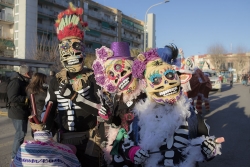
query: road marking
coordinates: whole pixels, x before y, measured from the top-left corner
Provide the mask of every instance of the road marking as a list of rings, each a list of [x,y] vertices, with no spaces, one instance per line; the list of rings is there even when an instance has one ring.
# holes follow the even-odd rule
[[[6,113],[8,112],[4,112],[0,111],[0,115],[5,116],[9,115]]]

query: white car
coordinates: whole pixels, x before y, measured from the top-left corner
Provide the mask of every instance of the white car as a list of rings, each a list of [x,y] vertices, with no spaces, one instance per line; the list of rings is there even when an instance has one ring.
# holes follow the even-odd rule
[[[220,79],[216,72],[211,70],[212,71],[202,71],[210,76],[209,77],[209,78],[212,85],[212,90],[218,90],[216,91],[221,92],[222,84]]]

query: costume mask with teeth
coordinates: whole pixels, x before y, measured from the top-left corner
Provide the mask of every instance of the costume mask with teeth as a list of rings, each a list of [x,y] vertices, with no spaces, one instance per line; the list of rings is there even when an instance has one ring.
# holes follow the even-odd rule
[[[84,46],[81,40],[75,38],[71,39],[63,39],[59,45],[60,56],[60,60],[65,69],[70,72],[78,72],[83,69],[84,51]]]
[[[162,104],[167,103],[174,104],[180,98],[181,94],[181,83],[178,75],[174,69],[177,64],[180,64],[179,60],[177,60],[178,52],[178,48],[172,44],[171,46],[167,46],[164,48],[152,49],[137,56],[137,60],[134,61],[132,69],[133,77],[145,80],[146,84],[146,89],[147,97],[156,102]]]
[[[152,61],[149,61],[146,66],[145,74],[145,78],[147,85],[146,89],[147,95],[148,97],[158,103],[175,103],[179,98],[181,94],[180,86],[181,84],[179,77],[173,68],[172,65],[166,63],[161,60],[161,58],[159,58]]]
[[[105,73],[109,81],[117,88],[117,92],[120,93],[124,93],[128,94],[132,93],[135,89],[137,84],[137,79],[133,78],[132,75],[132,67],[133,61],[128,59],[110,59],[106,61],[104,65],[105,67]]]
[[[69,8],[59,13],[55,24],[58,39],[60,42],[59,46],[60,58],[62,64],[67,71],[72,72],[77,72],[81,71],[83,67],[84,51],[83,38],[84,40],[84,30],[87,29],[88,24],[82,20],[83,10],[83,8],[76,8],[71,1],[69,4]]]
[[[132,68],[133,60],[130,54],[129,46],[127,42],[113,42],[110,48],[103,46],[100,48],[96,49],[96,59],[93,63],[92,67],[94,71],[95,77],[97,84],[104,88],[106,90],[111,93],[116,93],[130,96],[130,95],[134,93],[138,86],[138,79],[132,77]]]

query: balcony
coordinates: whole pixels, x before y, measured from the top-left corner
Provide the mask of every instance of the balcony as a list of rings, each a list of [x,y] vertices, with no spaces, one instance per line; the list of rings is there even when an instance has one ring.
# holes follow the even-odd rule
[[[14,8],[14,0],[0,0],[0,5],[12,8]]]
[[[14,17],[10,14],[9,13],[5,14],[0,12],[0,23],[6,24],[10,25],[8,24],[14,24]]]
[[[46,25],[39,23],[37,23],[37,28],[45,31],[49,31],[54,33],[55,31],[55,30],[54,26],[50,25]]]
[[[110,29],[107,29],[103,28],[100,26],[96,24],[89,22],[89,28],[100,32],[106,34],[110,36],[116,36],[117,32]]]
[[[69,4],[66,0],[44,0],[42,1],[47,2],[51,4],[52,4],[61,8],[66,8],[64,9],[68,8]]]
[[[88,16],[93,17],[91,18],[95,18],[101,20],[102,19],[100,15],[100,13],[93,11],[89,10],[88,12]]]
[[[56,18],[57,14],[57,12],[49,10],[44,8],[38,7],[38,13],[44,16],[46,16],[52,18]]]

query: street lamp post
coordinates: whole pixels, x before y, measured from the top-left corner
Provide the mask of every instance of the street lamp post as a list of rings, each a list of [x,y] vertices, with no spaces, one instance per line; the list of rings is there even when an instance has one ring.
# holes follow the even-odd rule
[[[148,12],[151,8],[161,4],[169,2],[169,0],[164,0],[164,1],[153,5],[148,8],[145,14],[144,30],[144,53],[146,50],[146,37],[147,23],[147,14]]]

